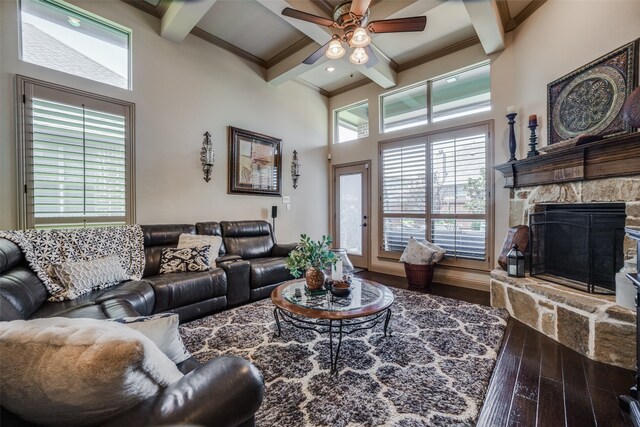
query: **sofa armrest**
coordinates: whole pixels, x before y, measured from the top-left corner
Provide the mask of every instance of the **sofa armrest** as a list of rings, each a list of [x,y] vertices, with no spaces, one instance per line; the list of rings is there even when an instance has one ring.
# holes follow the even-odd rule
[[[238,261],[242,259],[240,256],[227,254],[219,257],[216,260],[216,265],[221,266],[219,265],[225,263],[229,262]]]
[[[227,306],[233,306],[249,302],[250,298],[250,262],[243,260],[238,260],[234,261],[219,263],[218,266],[224,270],[227,278]]]
[[[187,424],[192,425],[224,427],[238,426],[252,418],[260,406],[264,395],[264,383],[261,374],[250,362],[238,357],[224,356],[212,360],[186,375],[178,381],[126,412],[108,421],[105,426],[150,426]]]
[[[288,257],[291,251],[295,250],[298,246],[297,242],[290,244],[275,244],[272,249],[271,254],[271,256],[276,257]]]

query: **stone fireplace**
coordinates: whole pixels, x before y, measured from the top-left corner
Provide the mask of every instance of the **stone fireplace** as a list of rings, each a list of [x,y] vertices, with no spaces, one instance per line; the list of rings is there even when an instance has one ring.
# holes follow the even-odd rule
[[[577,207],[577,209],[602,206],[622,208],[624,227],[640,229],[640,133],[622,138],[627,147],[615,147],[616,141],[605,141],[582,147],[576,147],[557,153],[543,155],[497,166],[505,177],[505,187],[510,188],[509,226],[529,225],[530,215],[538,213],[548,206]],[[593,294],[546,280],[540,274],[517,279],[508,276],[501,268],[491,273],[491,306],[506,308],[513,317],[565,345],[592,359],[630,369],[636,368],[636,312],[615,305],[615,295]],[[622,256],[634,256],[636,249],[635,242],[624,234],[619,234]],[[590,268],[594,268],[598,261],[590,260]],[[606,268],[618,268],[619,260],[614,260],[615,265]]]

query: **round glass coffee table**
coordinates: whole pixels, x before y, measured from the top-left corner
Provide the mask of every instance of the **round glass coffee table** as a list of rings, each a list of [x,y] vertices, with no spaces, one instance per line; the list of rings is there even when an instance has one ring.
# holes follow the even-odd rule
[[[304,278],[285,282],[273,290],[271,298],[275,306],[274,313],[278,331],[276,336],[281,336],[281,321],[291,324],[297,328],[306,329],[329,334],[330,350],[331,372],[336,372],[342,337],[360,330],[369,329],[380,323],[384,323],[384,333],[386,337],[391,314],[391,306],[394,301],[393,293],[384,285],[368,280],[354,278],[351,285],[351,291],[349,295],[344,297],[337,297],[325,290],[311,292],[306,290]],[[334,338],[337,334],[337,344],[334,353]]]

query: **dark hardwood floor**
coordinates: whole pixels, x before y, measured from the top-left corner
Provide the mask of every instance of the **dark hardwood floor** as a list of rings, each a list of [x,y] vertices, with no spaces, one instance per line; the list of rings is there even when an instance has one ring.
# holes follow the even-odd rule
[[[512,426],[554,427],[631,426],[629,418],[618,406],[617,396],[628,392],[634,381],[634,372],[610,365],[595,362],[568,348],[514,319],[510,318],[477,425],[485,427]],[[491,304],[488,292],[438,284],[434,284],[428,293],[485,305]],[[356,276],[400,288],[407,288],[406,278],[364,271]]]

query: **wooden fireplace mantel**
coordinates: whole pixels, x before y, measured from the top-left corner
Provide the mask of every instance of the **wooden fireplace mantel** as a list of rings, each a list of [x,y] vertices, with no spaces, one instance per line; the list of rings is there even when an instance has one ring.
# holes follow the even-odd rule
[[[547,154],[540,155],[498,165],[494,167],[503,174],[505,181],[504,188],[517,188],[565,182],[634,175],[640,175],[640,131],[634,133],[613,137]]]

